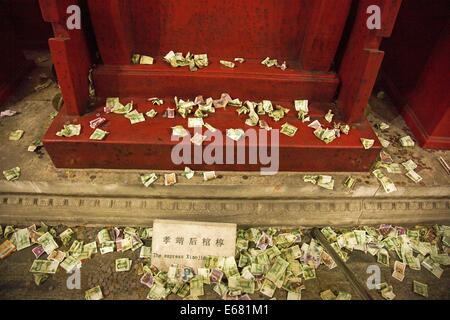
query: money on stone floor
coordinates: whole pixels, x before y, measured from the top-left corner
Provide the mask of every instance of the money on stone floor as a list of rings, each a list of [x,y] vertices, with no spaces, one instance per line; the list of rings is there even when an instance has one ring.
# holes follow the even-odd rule
[[[196,299],[205,293],[204,286],[211,284],[221,299],[250,299],[249,294],[260,292],[271,299],[277,290],[287,291],[288,299],[301,299],[301,292],[307,288],[309,281],[318,277],[316,271],[322,264],[329,269],[337,267],[332,259],[315,239],[303,240],[306,231],[295,229],[287,231],[275,228],[262,229],[261,228],[239,229],[236,244],[237,249],[235,257],[207,257],[203,267],[196,270],[174,265],[166,272],[152,267],[148,260],[151,256],[151,248],[143,246],[141,241],[140,265],[142,270],[140,282],[150,289],[148,299],[165,299],[171,292],[185,299]],[[419,257],[422,256],[422,266],[438,278],[442,276],[443,269],[439,266],[450,266],[450,259],[448,255],[450,227],[437,225],[433,227],[418,226],[408,229],[385,224],[378,227],[365,227],[346,229],[334,229],[326,226],[321,231],[336,251],[345,261],[354,250],[361,251],[376,257],[377,262],[389,267],[390,256],[395,255],[400,259],[394,262],[393,277],[401,282],[406,276],[406,267],[416,270]],[[82,241],[74,240],[69,250],[70,255],[63,258],[65,251],[53,249],[48,260],[35,260],[29,271],[35,274],[35,283],[40,284],[57,271],[58,266],[69,272],[82,263],[83,252],[88,251],[88,258],[97,252],[96,241],[83,245]],[[101,247],[109,242],[116,243],[119,251],[123,251],[121,241],[125,239],[151,239],[152,231],[148,228],[127,228],[122,229],[116,228],[100,230],[97,237]],[[43,224],[39,229],[34,226],[17,230],[12,226],[8,226],[8,235],[15,238],[30,237],[17,242],[27,243],[31,238],[30,229],[41,234],[38,238],[48,251],[55,246],[52,242],[52,233],[56,234],[52,228]],[[349,293],[330,289],[322,292],[321,299],[347,300],[352,298]],[[17,248],[10,240],[5,240],[0,246],[0,257],[3,258],[13,253]],[[115,267],[118,273],[129,271],[133,262],[128,258],[116,259]],[[382,297],[389,300],[396,299],[392,286],[384,282],[379,288]],[[412,290],[423,297],[428,297],[428,285],[415,281]],[[93,299],[103,296],[100,289],[96,287],[87,295]],[[56,238],[68,238],[74,235],[73,229],[68,228]],[[439,248],[436,243],[443,243]]]

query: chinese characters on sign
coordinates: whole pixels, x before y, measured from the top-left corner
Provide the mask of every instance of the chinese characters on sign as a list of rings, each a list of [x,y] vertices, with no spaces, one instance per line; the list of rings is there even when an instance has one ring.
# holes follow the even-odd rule
[[[209,247],[213,245],[217,247],[218,248],[220,248],[224,246],[224,239],[220,238],[213,239],[209,238],[201,238],[199,242],[197,237],[187,238],[186,240],[189,244],[189,246],[196,246],[200,245],[205,247]],[[170,238],[172,237],[165,235],[163,239],[164,244],[169,245],[174,242],[177,245],[183,246],[185,242],[185,238],[186,237],[181,237],[179,236],[175,238]]]
[[[236,232],[237,225],[233,224],[210,223],[204,222],[191,222],[160,220],[155,220],[153,228],[154,228],[152,246],[152,264],[161,269],[167,271],[172,264],[195,268],[202,267],[203,261],[207,256],[234,256],[235,252]]]

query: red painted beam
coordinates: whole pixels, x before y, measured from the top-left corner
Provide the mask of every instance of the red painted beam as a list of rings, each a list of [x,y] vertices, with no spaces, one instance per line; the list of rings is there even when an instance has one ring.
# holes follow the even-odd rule
[[[377,77],[384,55],[379,49],[382,38],[390,36],[401,4],[401,0],[360,0],[358,4],[357,16],[352,31],[340,68],[339,73],[342,83],[338,98],[338,105],[345,114],[347,122],[354,123],[360,121],[362,118]],[[367,8],[373,5],[378,5],[381,9],[381,30],[370,30],[367,26],[367,20],[370,16],[367,12]]]
[[[305,36],[300,57],[300,62],[305,70],[311,70],[328,72],[331,68],[336,54],[349,13],[352,1],[350,0],[314,0],[312,14],[309,19],[309,24]]]
[[[40,0],[41,9],[44,19],[52,24],[55,36],[49,40],[49,45],[59,84],[63,95],[67,113],[73,115],[79,115],[85,113],[89,100],[89,87],[88,76],[90,68],[92,64],[90,51],[84,34],[84,30],[68,30],[66,21],[68,17],[67,8],[71,5],[79,5],[79,0]],[[83,13],[81,17],[83,20]]]

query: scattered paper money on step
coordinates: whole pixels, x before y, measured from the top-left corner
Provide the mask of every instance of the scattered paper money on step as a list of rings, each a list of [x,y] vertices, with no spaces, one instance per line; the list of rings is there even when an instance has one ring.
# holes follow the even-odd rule
[[[153,58],[149,56],[137,54],[133,54],[132,58],[131,60],[132,64],[151,65],[155,64],[154,63],[154,58]]]
[[[189,131],[188,131],[182,126],[174,126],[176,127],[172,127],[172,136],[177,137],[185,137],[189,135]]]
[[[334,113],[333,115],[332,110],[329,110],[327,114],[325,116],[325,120],[330,123],[331,123],[334,117]]]
[[[390,128],[391,127],[387,124],[383,122],[380,123],[375,126],[377,126],[379,130],[384,131]]]
[[[421,182],[423,179],[420,175],[413,170],[411,170],[406,173],[406,176],[414,182],[417,183]]]
[[[208,171],[210,172],[205,172],[203,173],[204,181],[208,181],[213,180],[217,178],[216,175],[215,171]]]
[[[144,113],[140,113],[136,110],[133,110],[125,115],[125,118],[129,119],[131,124],[133,125],[138,123],[145,122],[145,118],[143,114]]]
[[[244,130],[240,129],[227,129],[226,133],[228,138],[232,139],[234,141],[240,141],[243,137],[244,139],[245,134]]]
[[[202,146],[203,142],[208,138],[206,136],[202,135],[197,132],[191,139],[190,141],[195,145],[200,146]]]
[[[204,127],[204,122],[202,118],[188,118],[188,128]]]
[[[402,163],[403,166],[406,170],[407,171],[415,170],[418,166],[417,165],[414,161],[410,159],[410,160],[407,161]]]
[[[185,167],[185,169],[183,173],[181,175],[185,177],[186,179],[190,180],[194,177],[195,173],[195,172],[188,167]]]
[[[148,117],[153,119],[154,118],[158,115],[158,112],[153,109],[149,111],[145,114]]]
[[[368,139],[362,138],[360,139],[363,146],[366,150],[367,150],[373,147],[373,146],[375,142],[376,141],[372,139]]]
[[[172,174],[165,174],[164,177],[164,182],[165,186],[171,186],[176,184],[177,182],[176,174],[174,173],[170,173]]]
[[[331,143],[332,142],[337,138],[335,130],[331,130],[327,128],[325,129],[324,130],[321,126],[314,131],[315,136],[327,144]]]
[[[350,176],[348,177],[344,180],[344,186],[348,189],[353,189],[356,183],[356,179],[354,179],[354,178]]]
[[[104,140],[109,133],[110,132],[105,131],[101,129],[96,129],[92,134],[90,137],[90,140],[100,140],[98,141]]]
[[[147,188],[154,184],[158,179],[158,176],[154,173],[149,173],[151,174],[147,174],[141,175],[141,181],[146,188],[147,186]]]
[[[106,118],[100,117],[99,117],[95,119],[91,121],[90,122],[90,126],[92,129],[96,129],[97,128],[103,124],[107,122]]]
[[[388,148],[390,145],[391,144],[390,141],[387,140],[383,138],[379,137],[379,140],[381,144],[384,148]]]
[[[64,125],[64,128],[60,131],[56,133],[57,136],[64,137],[70,137],[79,136],[82,128],[80,124],[79,125],[75,125],[71,124],[69,125]]]
[[[232,68],[231,69],[235,68],[236,64],[235,66],[235,63],[229,61],[221,60],[220,59],[220,64],[228,68]]]
[[[288,123],[286,123],[281,126],[281,133],[290,137],[294,137],[298,130],[298,128]]]
[[[397,191],[397,189],[395,185],[390,178],[389,178],[383,174],[381,170],[377,169],[373,171],[373,175],[379,180],[383,187],[386,193],[391,193]]]

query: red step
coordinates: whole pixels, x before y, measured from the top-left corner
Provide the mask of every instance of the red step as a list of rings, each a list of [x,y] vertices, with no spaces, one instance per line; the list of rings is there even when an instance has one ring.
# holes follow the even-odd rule
[[[136,110],[144,113],[154,108],[160,113],[153,119],[146,118],[146,122],[131,125],[129,120],[121,115],[103,113],[103,103],[91,112],[82,116],[68,116],[63,109],[54,120],[44,138],[44,145],[56,167],[63,168],[145,169],[150,170],[184,170],[185,164],[175,165],[171,160],[172,148],[178,143],[171,140],[171,126],[182,125],[193,134],[195,129],[188,129],[187,120],[177,115],[175,119],[162,118],[162,114],[169,106],[174,107],[173,98],[166,98],[163,106],[154,106],[144,100],[135,99]],[[289,116],[277,123],[266,116],[261,117],[276,130],[287,121],[300,129],[293,138],[280,134],[279,141],[279,171],[321,172],[338,171],[349,172],[368,171],[378,156],[381,148],[377,138],[367,121],[353,126],[348,136],[344,135],[327,145],[314,136],[313,130],[296,118],[295,110],[292,102],[273,102],[291,109]],[[234,108],[218,109],[215,114],[211,114],[205,121],[223,132],[230,128],[247,130],[245,123],[246,115],[238,116]],[[262,165],[246,164],[215,164],[211,165],[199,164],[187,164],[192,170],[243,171],[259,171]],[[93,141],[88,139],[94,130],[89,127],[89,122],[97,117],[99,113],[109,121],[101,128],[111,133],[104,141]],[[56,133],[67,123],[82,124],[82,131],[80,136],[68,138],[57,137]],[[326,123],[323,117],[330,107],[330,104],[312,103],[310,107],[312,120],[319,119],[322,124]],[[361,146],[360,138],[376,139],[373,149],[366,150]],[[246,152],[252,145],[246,142]],[[210,143],[205,141],[204,147]]]
[[[297,62],[288,61],[288,69],[284,71],[276,67],[268,68],[261,64],[261,60],[248,60],[242,64],[236,63],[236,68],[232,69],[222,66],[219,61],[227,59],[231,61],[235,58],[209,58],[210,66],[192,73],[188,67],[174,68],[164,62],[162,57],[157,57],[155,65],[100,65],[94,71],[94,81],[97,95],[104,98],[112,96],[129,97],[148,97],[150,93],[157,96],[172,96],[176,93],[181,96],[188,96],[200,91],[206,96],[218,97],[225,91],[233,97],[246,97],[254,101],[265,99],[269,97],[273,100],[293,101],[301,98],[319,102],[332,102],[339,84],[339,80],[334,72],[319,72],[303,71]]]

